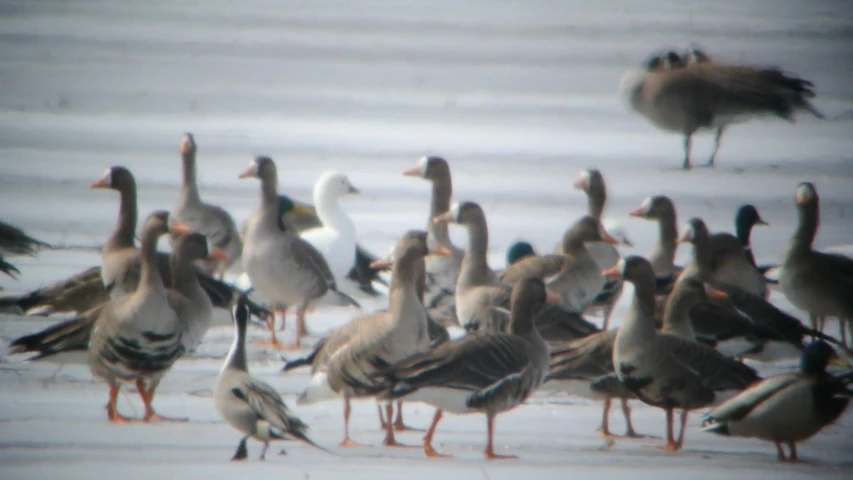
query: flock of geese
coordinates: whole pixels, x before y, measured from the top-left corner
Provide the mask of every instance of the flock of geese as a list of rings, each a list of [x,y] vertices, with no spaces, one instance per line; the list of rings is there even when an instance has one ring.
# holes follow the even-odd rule
[[[750,245],[751,228],[765,223],[753,205],[743,205],[735,215],[736,233],[710,232],[701,218],[691,218],[679,235],[674,201],[665,196],[648,196],[629,215],[659,223],[659,239],[648,256],[620,256],[617,239],[601,225],[607,196],[604,178],[598,170],[583,170],[573,186],[587,195],[589,212],[569,226],[551,254],[538,254],[524,241],[509,248],[505,270],[492,270],[487,259],[489,235],[485,211],[473,201],[454,202],[449,162],[439,156],[424,157],[402,174],[432,183],[432,193],[426,229],[405,232],[387,258],[374,258],[356,243],[356,226],[338,201],[359,191],[341,172],[324,172],[313,186],[313,207],[280,194],[275,161],[257,156],[238,177],[259,181],[260,204],[241,228],[223,208],[202,202],[196,180],[196,140],[187,133],[180,142],[183,178],[179,200],[171,211],[154,211],[144,218],[136,247],[138,214],[135,176],[125,167],[113,166],[90,187],[119,192],[118,222],[103,247],[100,265],[28,294],[0,299],[0,307],[32,314],[74,312],[74,317],[11,342],[8,352],[66,363],[77,354],[108,387],[107,419],[118,424],[133,421],[119,412],[117,401],[122,384],[134,384],[145,407],[143,421],[183,420],[161,416],[152,408],[158,384],[180,358],[198,347],[210,327],[213,308],[231,310],[235,338],[215,384],[213,398],[220,416],[243,435],[232,459],[246,459],[248,438],[263,442],[262,460],[271,441],[294,438],[318,447],[307,435],[308,427],[293,414],[273,387],[248,373],[246,335],[253,316],[269,329],[275,348],[300,348],[309,312],[328,305],[360,307],[353,294],[380,295],[379,282],[387,286],[388,309],[356,316],[313,345],[308,355],[288,361],[282,371],[311,367],[311,380],[297,401],[300,405],[341,398],[344,418],[342,447],[360,445],[348,434],[352,399],[375,399],[386,446],[398,446],[395,432],[405,429],[402,404],[421,401],[437,408],[422,445],[428,457],[446,457],[432,446],[442,414],[482,413],[487,418],[486,458],[498,459],[493,443],[495,416],[525,402],[536,390],[561,391],[603,401],[602,436],[613,437],[608,420],[612,400],[620,401],[629,437],[640,437],[631,424],[629,401],[639,401],[665,411],[665,451],[682,449],[689,412],[706,408],[703,431],[773,441],[780,461],[797,461],[796,444],[811,437],[843,414],[853,393],[846,331],[853,316],[853,259],[812,249],[819,224],[819,195],[813,183],[800,183],[793,194],[799,220],[779,265],[757,266]],[[671,52],[653,57],[640,77],[630,73],[630,106],[658,125],[685,134],[685,167],[689,167],[690,136],[699,128],[717,128],[717,149],[724,127],[745,115],[769,112],[789,119],[795,109],[811,110],[809,82],[784,76],[780,71],[722,65],[693,49],[683,56]],[[4,223],[0,227],[0,252],[6,255],[32,254],[47,245]],[[749,363],[800,357],[800,370],[762,379]],[[776,288],[812,319],[810,327],[768,302],[770,288]],[[626,282],[632,285],[630,306],[618,329],[608,329],[610,316]],[[276,337],[276,313],[283,322],[289,309],[295,309],[295,336],[284,345]],[[678,244],[692,244],[693,258],[683,267],[674,264]],[[466,229],[469,241],[464,249],[452,244],[449,224]],[[822,332],[824,318],[838,318],[841,340]],[[157,243],[164,235],[171,241],[171,254],[158,252]],[[8,274],[21,273],[0,256],[0,268]],[[585,317],[600,312],[602,328]],[[829,365],[846,369],[840,373],[827,372]],[[235,287],[224,278],[240,275]],[[770,269],[777,271],[778,280],[767,279]]]

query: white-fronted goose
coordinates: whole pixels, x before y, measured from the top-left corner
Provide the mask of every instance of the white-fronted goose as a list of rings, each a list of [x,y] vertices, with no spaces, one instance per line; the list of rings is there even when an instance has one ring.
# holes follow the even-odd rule
[[[245,460],[248,455],[246,442],[249,437],[265,443],[259,459],[263,461],[271,440],[283,440],[290,436],[323,450],[307,436],[308,426],[291,413],[278,392],[270,385],[249,375],[245,346],[245,341],[249,312],[242,298],[236,305],[234,314],[235,336],[230,350],[217,379],[213,392],[214,404],[221,417],[234,428],[244,435],[240,442],[232,460]]]
[[[647,256],[651,263],[656,277],[660,293],[669,292],[681,268],[674,263],[677,247],[678,232],[677,227],[677,217],[676,210],[672,201],[668,196],[650,196],[645,198],[639,207],[629,212],[630,216],[658,221],[659,237],[652,250]]]
[[[184,350],[181,340],[181,321],[169,303],[167,292],[155,264],[157,240],[168,231],[168,212],[159,211],[149,215],[142,229],[140,254],[141,262],[141,275],[139,284],[133,293],[108,303],[102,310],[95,323],[88,346],[89,362],[93,374],[107,382],[109,389],[108,417],[111,422],[125,423],[130,419],[119,414],[116,407],[117,397],[121,382],[134,382],[146,408],[146,420],[154,415],[150,403],[147,385],[158,382]]]
[[[718,400],[718,393],[739,391],[758,380],[755,371],[737,361],[724,356],[712,348],[689,340],[656,331],[654,323],[655,292],[655,276],[650,263],[642,257],[632,256],[620,260],[619,264],[603,272],[608,276],[620,276],[634,285],[634,296],[631,306],[618,330],[614,345],[613,360],[616,375],[625,387],[645,403],[664,409],[666,413],[666,443],[661,448],[671,451],[676,451],[682,448],[688,411],[706,407]],[[673,433],[673,412],[676,408],[681,409],[681,428],[677,441]]]
[[[453,301],[457,281],[465,251],[454,245],[449,236],[447,223],[441,222],[433,222],[434,218],[449,211],[451,206],[452,192],[452,181],[450,168],[448,162],[440,156],[424,156],[414,166],[403,171],[404,176],[419,177],[430,182],[432,187],[429,214],[426,230],[429,235],[429,248],[435,248],[439,245],[450,249],[451,255],[443,257],[428,257],[426,266],[428,277],[426,305],[434,307],[439,307]]]
[[[703,421],[703,430],[725,436],[751,437],[773,442],[776,447],[778,461],[798,461],[796,443],[805,441],[839,418],[849,404],[851,392],[847,388],[853,379],[850,373],[837,377],[825,371],[828,364],[850,368],[827,343],[819,340],[808,345],[802,353],[799,372],[778,375],[762,380],[709,412]],[[791,453],[786,457],[782,444],[788,444]]]
[[[798,212],[798,225],[783,255],[779,280],[783,293],[792,304],[810,315],[813,328],[821,329],[824,317],[838,317],[842,332],[844,332],[844,323],[853,320],[853,259],[844,255],[815,251],[812,246],[819,227],[820,206],[818,193],[813,183],[804,182],[798,185],[795,196],[795,201]]]
[[[702,219],[695,217],[688,220],[684,234],[678,239],[678,243],[691,243],[693,247],[692,261],[688,264],[680,274],[679,279],[697,276],[702,280],[714,284],[730,285],[766,299],[768,293],[767,282],[763,275],[749,260],[742,244],[734,235],[722,232],[711,235]]]
[[[301,233],[301,237],[316,248],[325,258],[338,285],[342,284],[354,264],[356,256],[356,235],[355,224],[346,212],[339,206],[339,199],[345,195],[360,194],[359,190],[355,188],[345,174],[335,171],[326,171],[320,175],[314,185],[313,192],[313,199],[317,214],[322,223],[321,227],[306,230]]]
[[[586,243],[605,241],[611,244],[617,244],[615,240],[602,230],[597,220],[590,216],[584,216],[568,229],[563,238],[563,254],[527,257],[505,268],[499,280],[508,286],[526,278],[539,278],[546,282],[549,289],[560,294],[563,298],[561,305],[570,311],[581,312],[594,301],[607,282],[601,274],[602,269],[586,248]]]
[[[111,298],[116,299],[133,292],[135,286],[124,285],[131,259],[140,255],[135,246],[135,230],[138,216],[137,207],[137,191],[135,179],[127,168],[119,166],[115,166],[108,169],[102,177],[91,184],[90,189],[110,189],[118,191],[120,195],[119,215],[116,227],[105,243],[102,252],[101,276],[103,283]]]
[[[293,343],[286,347],[297,349],[305,328],[305,315],[307,308],[329,292],[339,295],[332,272],[322,256],[308,242],[291,232],[281,228],[281,219],[277,189],[278,178],[275,163],[268,157],[257,157],[239,177],[260,179],[261,203],[257,220],[248,224],[242,257],[243,267],[255,288],[274,310],[279,312],[284,323],[288,306],[297,307],[296,330]],[[273,345],[277,346],[273,317],[270,327]],[[353,305],[358,306],[353,300]]]
[[[202,202],[200,198],[196,176],[197,169],[196,162],[197,146],[192,133],[186,133],[181,137],[180,150],[182,158],[182,184],[178,201],[173,209],[173,215],[180,221],[188,225],[193,231],[205,235],[218,248],[224,252],[228,260],[216,260],[203,262],[206,271],[211,274],[215,274],[221,279],[227,269],[239,261],[242,248],[242,243],[234,220],[230,214],[221,207]]]
[[[747,66],[729,65],[717,62],[703,62],[687,64],[673,51],[664,56],[654,55],[646,63],[643,69],[630,69],[620,82],[620,91],[631,109],[659,128],[684,135],[684,153],[683,168],[690,169],[690,151],[692,135],[700,129],[716,129],[715,147],[707,165],[713,166],[723,131],[728,125],[743,122],[755,117],[774,116],[793,122],[796,111],[807,110],[820,119],[824,116],[808,101],[815,96],[811,82],[794,76],[788,76],[777,68],[756,68]]]
[[[435,451],[432,445],[433,436],[444,411],[459,414],[478,412],[487,415],[488,440],[484,454],[488,459],[515,458],[494,453],[493,443],[494,419],[500,413],[512,409],[528,398],[540,385],[548,365],[548,347],[536,330],[533,318],[547,300],[558,301],[557,297],[550,298],[543,282],[538,279],[526,279],[512,289],[510,333],[486,333],[468,336],[442,344],[428,352],[415,355],[396,364],[383,373],[388,385],[383,398],[425,402],[437,408],[433,421],[424,439],[424,451],[429,457],[446,456]]]

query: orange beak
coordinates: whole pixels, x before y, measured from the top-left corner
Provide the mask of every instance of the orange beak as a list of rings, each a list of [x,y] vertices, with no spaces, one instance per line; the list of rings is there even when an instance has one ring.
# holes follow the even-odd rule
[[[256,167],[253,165],[246,169],[240,174],[238,178],[240,179],[251,178],[256,178],[257,174]]]
[[[110,188],[110,183],[108,183],[106,177],[97,180],[91,183],[90,186],[91,189],[108,188]]]
[[[549,290],[546,293],[546,303],[558,303],[562,302],[562,297],[559,293]]]
[[[579,178],[573,183],[573,187],[578,190],[586,190],[587,185],[585,180],[583,178]]]
[[[453,221],[453,217],[451,212],[447,212],[443,214],[433,218],[433,223],[449,223]]]
[[[192,229],[186,224],[174,219],[169,227],[169,232],[173,234],[187,234],[192,233]]]
[[[601,228],[600,236],[601,234],[602,241],[612,245],[619,245],[620,243],[619,241],[614,238],[608,233],[602,229]]]
[[[447,257],[445,256],[450,256],[452,252],[449,248],[443,245],[439,245],[434,249],[429,252],[429,255]]]
[[[601,274],[605,277],[611,279],[617,279],[622,278],[622,274],[619,269],[618,264],[602,271]]]
[[[705,288],[706,296],[710,299],[721,299],[728,298],[728,295],[723,291],[706,285]]]
[[[370,268],[376,270],[386,270],[392,267],[393,263],[388,257],[384,259],[377,259],[370,263]]]
[[[402,174],[404,176],[418,177],[422,176],[422,170],[421,166],[417,165],[414,166],[409,168],[403,171]]]
[[[691,241],[691,237],[689,229],[688,231],[687,231],[679,237],[676,240],[676,244],[685,243],[690,243]]]
[[[641,206],[640,206],[629,212],[628,215],[633,217],[637,217],[644,218],[646,215],[646,211],[645,207]]]
[[[229,258],[227,254],[222,250],[214,246],[213,251],[209,253],[209,258],[216,260],[226,261]]]

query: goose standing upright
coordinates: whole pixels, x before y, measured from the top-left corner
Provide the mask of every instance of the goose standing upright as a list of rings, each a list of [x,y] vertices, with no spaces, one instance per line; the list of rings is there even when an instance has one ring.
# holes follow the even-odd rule
[[[138,218],[137,201],[137,190],[134,177],[129,170],[121,166],[113,166],[106,171],[102,177],[91,184],[90,189],[110,189],[118,191],[120,195],[120,201],[118,221],[115,229],[105,243],[102,252],[101,274],[102,282],[112,300],[133,292],[133,286],[125,284],[125,278],[130,270],[129,265],[134,257],[138,257],[139,253],[135,246],[135,230]]]
[[[203,234],[212,241],[213,245],[223,251],[229,260],[210,260],[203,262],[206,272],[217,275],[221,280],[226,270],[239,261],[242,249],[242,243],[234,220],[228,212],[218,206],[202,202],[198,191],[196,158],[197,146],[192,133],[185,133],[181,139],[180,148],[182,159],[182,185],[178,201],[173,209],[173,213],[178,220],[188,225],[193,231]]]
[[[823,317],[838,317],[843,339],[845,338],[845,322],[853,322],[853,259],[842,255],[815,251],[812,246],[819,227],[820,219],[820,203],[816,187],[811,182],[803,182],[796,188],[795,201],[798,213],[798,225],[783,254],[779,282],[786,297],[794,306],[808,313],[811,319],[812,328],[822,329]]]
[[[158,382],[184,350],[181,340],[180,318],[169,304],[163,281],[155,265],[156,257],[156,247],[159,237],[168,232],[168,213],[159,211],[150,215],[143,226],[141,248],[141,278],[135,291],[128,296],[109,302],[102,310],[95,323],[88,346],[89,362],[93,375],[106,381],[109,387],[108,417],[111,422],[126,423],[129,419],[119,414],[116,407],[120,382],[134,382],[148,412],[152,412],[148,395],[148,384]]]
[[[690,156],[692,135],[701,129],[716,129],[715,148],[708,162],[708,166],[713,166],[724,128],[730,124],[743,122],[755,117],[774,116],[793,122],[797,111],[805,109],[820,119],[824,117],[809,101],[815,96],[812,83],[801,78],[787,75],[777,68],[756,68],[747,66],[729,65],[717,62],[703,62],[687,64],[673,51],[663,56],[655,55],[646,61],[643,69],[630,69],[620,81],[620,90],[630,108],[661,129],[684,135],[684,150],[683,169],[691,169]]]
[[[678,234],[676,209],[671,199],[666,196],[649,196],[644,199],[640,206],[629,212],[629,216],[658,221],[659,236],[651,252],[647,256],[651,263],[655,274],[657,284],[663,292],[668,293],[675,281],[677,275],[682,269],[675,264]]]
[[[233,314],[235,334],[231,348],[220,372],[213,390],[214,404],[221,417],[230,425],[244,435],[240,442],[232,460],[245,460],[248,455],[246,442],[249,437],[265,443],[259,459],[263,461],[271,440],[283,440],[290,436],[323,450],[307,436],[308,426],[291,413],[278,392],[270,385],[249,375],[245,345],[248,311],[244,299],[239,299]]]
[[[256,157],[239,178],[256,178],[260,180],[261,199],[260,212],[255,221],[248,224],[243,252],[243,266],[254,287],[269,303],[274,310],[280,312],[284,323],[288,306],[297,306],[297,318],[294,342],[286,347],[297,348],[305,328],[305,316],[307,308],[329,292],[337,293],[336,282],[324,257],[313,251],[313,247],[303,239],[290,232],[280,228],[279,198],[277,192],[278,177],[275,163],[268,157]],[[270,324],[273,345],[277,347],[273,317]]]
[[[444,343],[427,352],[414,355],[394,365],[381,374],[388,384],[382,398],[425,402],[437,408],[433,421],[424,439],[424,451],[428,457],[446,456],[435,451],[431,442],[444,411],[459,414],[478,412],[487,415],[488,439],[484,453],[487,459],[515,458],[494,453],[494,419],[498,414],[516,407],[529,397],[540,385],[548,367],[548,347],[537,331],[533,319],[546,301],[560,301],[557,295],[548,293],[542,280],[530,278],[520,282],[512,290],[510,333],[494,332],[466,336],[460,339]]]
[[[335,171],[327,171],[320,175],[314,185],[313,192],[313,199],[318,216],[323,226],[301,232],[301,237],[316,248],[325,258],[338,285],[342,284],[355,261],[356,255],[356,235],[355,226],[351,218],[339,205],[339,199],[345,195],[360,194],[359,190],[353,186],[345,174]]]

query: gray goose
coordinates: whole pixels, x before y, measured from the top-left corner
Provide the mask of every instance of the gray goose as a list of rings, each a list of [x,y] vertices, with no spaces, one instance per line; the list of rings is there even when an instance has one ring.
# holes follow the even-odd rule
[[[646,61],[643,69],[630,69],[620,82],[620,91],[631,109],[661,129],[684,135],[684,169],[690,169],[690,151],[692,135],[700,129],[716,129],[715,148],[708,162],[713,167],[723,131],[730,124],[743,122],[755,117],[774,116],[793,122],[796,112],[805,109],[820,119],[824,117],[809,101],[815,96],[812,83],[801,78],[787,75],[778,68],[759,68],[711,62],[687,63],[674,51],[663,55],[655,55]]]
[[[840,358],[830,345],[820,339],[806,346],[801,357],[799,372],[787,373],[767,378],[720,405],[707,414],[703,422],[703,430],[720,435],[757,438],[775,443],[777,451],[777,457],[780,462],[794,462],[798,460],[796,443],[806,441],[828,425],[836,421],[849,405],[851,393],[849,386],[853,380],[850,372],[836,377],[826,371],[828,364],[848,368],[848,364]],[[790,454],[786,457],[782,444],[788,444]]]
[[[819,227],[820,211],[819,196],[813,183],[803,182],[796,188],[795,201],[798,213],[798,225],[789,242],[782,258],[779,282],[786,297],[794,306],[808,313],[811,319],[812,328],[821,328],[824,317],[837,317],[843,334],[845,330],[845,322],[853,321],[853,259],[842,255],[815,251],[812,246]]]
[[[322,255],[304,239],[282,228],[277,189],[278,178],[275,163],[268,157],[256,157],[239,177],[260,179],[261,203],[258,217],[248,225],[242,256],[243,266],[251,281],[254,288],[282,318],[283,323],[289,306],[297,307],[296,330],[294,342],[285,348],[299,348],[299,342],[305,330],[305,318],[306,310],[329,292],[341,296],[354,306],[359,306],[357,302],[337,291],[335,280],[329,266]],[[269,321],[273,347],[280,347],[275,337],[274,315]]]
[[[146,419],[153,417],[148,391],[148,385],[157,382],[185,350],[181,341],[181,322],[175,310],[170,306],[166,289],[155,265],[156,245],[159,237],[168,232],[168,212],[158,212],[149,215],[144,224],[141,237],[141,275],[139,284],[133,293],[106,304],[96,319],[88,345],[89,364],[93,374],[107,383],[109,387],[108,419],[112,422],[125,423],[131,420],[118,413],[116,404],[121,382],[134,382],[146,408]]]
[[[197,183],[197,170],[196,161],[197,145],[191,133],[186,133],[181,137],[180,150],[182,158],[182,184],[178,201],[173,209],[173,214],[177,219],[186,224],[194,231],[202,234],[211,240],[214,245],[225,253],[228,260],[203,261],[205,269],[208,273],[217,275],[219,279],[223,278],[225,272],[233,265],[239,262],[242,249],[242,243],[234,219],[226,210],[218,206],[202,202],[200,196]]]
[[[682,268],[676,265],[674,261],[677,249],[678,232],[677,227],[677,214],[673,202],[669,197],[661,195],[646,197],[639,207],[629,212],[629,216],[657,221],[659,230],[659,237],[652,250],[647,256],[651,263],[655,273],[659,294],[668,294]]]
[[[465,251],[454,245],[449,236],[447,223],[441,222],[433,222],[434,218],[449,211],[451,206],[452,192],[452,179],[449,164],[444,158],[436,156],[425,156],[420,159],[417,164],[403,171],[404,176],[418,177],[430,182],[432,187],[429,214],[426,230],[429,235],[429,244],[431,249],[440,246],[448,248],[452,254],[448,256],[428,257],[426,266],[428,278],[426,306],[435,307],[442,307],[453,302],[456,285]]]
[[[244,435],[231,461],[244,460],[248,457],[246,442],[250,437],[265,443],[259,459],[263,461],[271,440],[283,440],[290,436],[323,450],[307,436],[308,426],[291,413],[278,392],[270,385],[251,376],[248,370],[245,342],[249,313],[244,299],[240,298],[233,314],[235,330],[234,340],[213,389],[214,404],[221,417],[230,425]]]
[[[649,261],[636,255],[621,259],[618,265],[604,271],[607,276],[620,276],[634,285],[634,296],[631,306],[618,330],[614,344],[613,357],[616,378],[644,403],[664,409],[666,413],[666,443],[659,448],[671,451],[682,449],[687,418],[689,411],[709,406],[720,400],[722,395],[742,390],[759,379],[755,371],[735,360],[724,356],[712,348],[677,336],[658,332],[655,328],[654,272]],[[676,441],[673,431],[673,413],[675,409],[682,409],[680,434]]]
[[[436,413],[423,442],[426,455],[430,457],[444,457],[432,447],[433,436],[444,411],[459,414],[478,412],[487,416],[488,437],[485,454],[487,459],[516,458],[495,453],[493,444],[494,420],[498,414],[516,407],[529,397],[540,386],[548,365],[548,347],[536,329],[533,319],[546,301],[558,301],[557,297],[547,292],[544,283],[537,279],[527,279],[514,287],[512,291],[510,333],[492,332],[468,336],[442,344],[430,351],[414,355],[392,366],[380,374],[388,384],[382,398],[425,402],[436,407]]]

